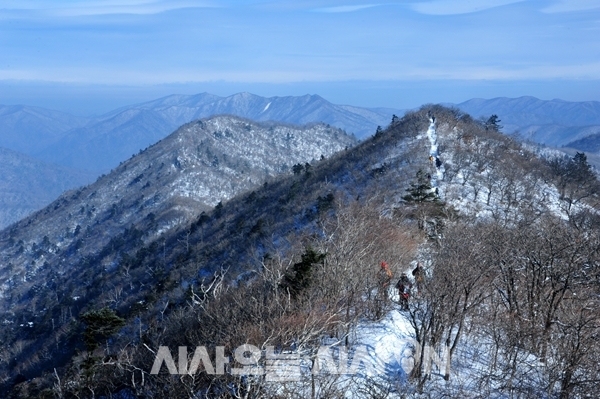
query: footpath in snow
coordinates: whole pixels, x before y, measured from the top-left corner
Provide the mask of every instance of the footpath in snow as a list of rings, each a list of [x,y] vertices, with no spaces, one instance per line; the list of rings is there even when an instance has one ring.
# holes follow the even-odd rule
[[[434,188],[438,188],[438,180],[442,180],[444,176],[445,170],[444,166],[439,157],[437,139],[437,134],[435,126],[435,117],[431,117],[429,127],[427,131],[427,136],[430,142],[430,160],[434,166],[436,172],[431,178],[431,186]]]
[[[394,309],[387,314],[383,319],[378,322],[369,323],[358,326],[355,332],[354,345],[365,345],[368,347],[373,359],[378,363],[378,367],[389,378],[391,377],[405,381],[414,364],[413,351],[415,343],[414,336],[410,323],[404,314],[398,309]]]

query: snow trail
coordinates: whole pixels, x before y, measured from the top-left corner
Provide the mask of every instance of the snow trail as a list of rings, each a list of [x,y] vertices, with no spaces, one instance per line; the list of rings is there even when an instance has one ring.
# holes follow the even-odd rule
[[[439,196],[438,180],[443,180],[445,171],[445,168],[439,157],[437,139],[437,134],[435,124],[435,117],[430,117],[430,123],[429,127],[427,131],[427,136],[430,142],[430,159],[432,163],[435,168],[436,173],[431,177],[431,184],[432,188],[438,189],[438,194]]]

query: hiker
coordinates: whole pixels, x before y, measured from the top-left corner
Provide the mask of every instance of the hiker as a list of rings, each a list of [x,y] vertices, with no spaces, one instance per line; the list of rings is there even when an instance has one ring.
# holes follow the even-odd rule
[[[386,308],[389,301],[389,287],[392,280],[393,275],[391,270],[388,264],[383,260],[380,265],[380,269],[377,274],[377,278],[378,286],[377,295],[375,299],[375,317],[378,319],[382,317],[383,313]]]
[[[428,111],[427,115],[431,123],[435,123],[436,118],[435,117],[431,112],[432,111]]]
[[[399,299],[402,309],[407,310],[408,308],[408,301],[410,296],[410,292],[412,284],[406,273],[402,273],[400,278],[396,285],[399,295]]]
[[[387,300],[388,296],[388,289],[392,279],[392,272],[388,264],[383,260],[380,265],[381,267],[379,271],[378,276],[379,285],[382,291],[384,300]]]
[[[418,262],[415,268],[414,270],[413,268],[412,274],[414,278],[416,287],[417,288],[417,292],[421,292],[420,291],[424,282],[425,276],[424,270],[420,262]]]

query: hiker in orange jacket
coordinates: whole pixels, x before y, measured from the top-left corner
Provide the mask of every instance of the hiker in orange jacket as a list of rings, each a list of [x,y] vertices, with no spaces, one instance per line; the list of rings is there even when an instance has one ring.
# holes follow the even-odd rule
[[[388,297],[388,291],[393,275],[393,274],[388,264],[383,260],[380,265],[380,269],[378,273],[378,278],[379,286],[383,293],[385,301]]]

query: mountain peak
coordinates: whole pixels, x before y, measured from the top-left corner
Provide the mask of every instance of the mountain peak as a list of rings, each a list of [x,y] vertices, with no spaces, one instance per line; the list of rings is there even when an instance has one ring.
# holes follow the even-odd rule
[[[521,144],[457,110],[433,105],[409,112],[361,143],[320,159],[324,148],[339,148],[352,141],[340,130],[322,124],[306,127],[257,122],[223,115],[190,122],[89,186],[66,195],[37,214],[0,233],[0,253],[12,263],[0,269],[1,337],[6,348],[19,348],[0,360],[1,382],[11,389],[19,374],[51,387],[64,380],[61,390],[80,389],[81,368],[99,366],[84,382],[110,394],[117,387],[128,392],[137,390],[140,370],[148,375],[154,357],[148,352],[169,344],[185,345],[187,338],[218,345],[225,335],[228,345],[269,343],[296,350],[298,343],[311,350],[324,339],[343,341],[367,322],[378,327],[394,304],[390,275],[378,272],[383,259],[398,276],[422,262],[428,273],[398,317],[425,324],[432,313],[422,309],[442,309],[441,325],[449,337],[457,337],[458,324],[473,315],[473,329],[478,327],[488,345],[514,314],[505,304],[507,290],[497,288],[529,267],[535,271],[534,280],[547,285],[549,294],[557,288],[540,277],[540,264],[556,263],[589,286],[588,266],[597,263],[597,252],[586,248],[576,256],[559,253],[551,263],[537,251],[551,239],[571,239],[570,234],[553,234],[571,223],[597,223],[597,216],[580,181],[570,183],[554,172],[567,164],[554,166],[532,146]],[[103,337],[101,358],[88,346],[88,365],[80,353],[93,335],[78,322],[99,308],[126,326]],[[146,392],[189,391],[189,386],[165,373],[145,379]],[[244,379],[194,379],[193,392],[206,392],[207,380],[225,390]],[[455,318],[456,324],[447,325],[448,297],[465,312]],[[550,252],[578,247],[591,231],[571,229],[582,233],[571,245],[551,245]],[[490,309],[486,301],[495,294],[498,300],[489,319],[474,322]],[[291,172],[274,179],[266,179],[269,171],[286,166]],[[527,329],[522,341],[507,340],[516,351],[532,338]],[[556,228],[533,240],[522,239],[539,232],[538,225]],[[526,301],[530,292],[520,292],[526,281],[509,291]],[[538,322],[535,317],[522,317],[518,323]],[[529,373],[532,353],[523,353]],[[198,198],[207,198],[213,206],[202,207]],[[228,190],[239,194],[227,202]],[[272,331],[292,332],[282,338]],[[279,384],[260,387],[277,391]],[[519,333],[521,324],[508,323]],[[503,278],[506,264],[511,278]],[[587,190],[593,181],[586,175]],[[569,219],[588,209],[590,213]],[[564,261],[576,258],[576,266]],[[585,255],[596,256],[589,264]],[[466,264],[471,269],[460,276]],[[597,248],[596,237],[589,248]],[[505,373],[501,364],[497,376]]]

